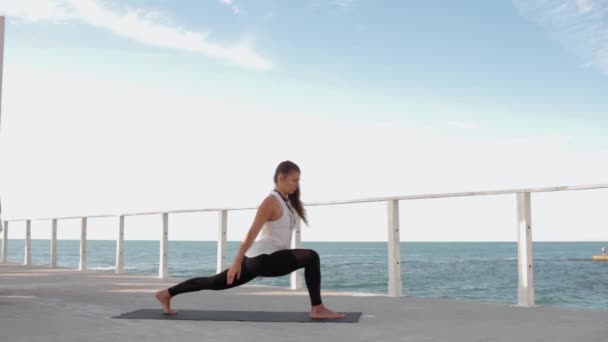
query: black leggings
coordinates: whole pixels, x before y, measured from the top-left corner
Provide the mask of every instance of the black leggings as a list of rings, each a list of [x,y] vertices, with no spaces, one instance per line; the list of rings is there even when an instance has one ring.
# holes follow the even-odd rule
[[[232,284],[228,285],[227,280],[228,269],[209,277],[199,277],[186,280],[168,289],[169,293],[172,297],[182,293],[204,290],[223,290],[242,285],[250,281],[259,276],[266,277],[277,277],[289,274],[298,269],[305,268],[305,281],[308,289],[311,305],[316,306],[322,303],[320,292],[321,281],[320,264],[320,258],[316,251],[309,249],[285,249],[269,254],[263,254],[250,258],[244,256],[242,260],[240,279],[234,278]]]

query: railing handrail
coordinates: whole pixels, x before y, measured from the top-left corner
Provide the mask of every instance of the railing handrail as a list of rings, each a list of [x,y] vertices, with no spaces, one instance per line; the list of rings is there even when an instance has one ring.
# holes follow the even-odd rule
[[[580,185],[574,186],[560,186],[536,188],[511,189],[503,190],[477,191],[412,195],[363,198],[348,200],[342,200],[304,203],[305,206],[314,206],[335,205],[365,203],[382,202],[397,200],[411,200],[441,198],[480,196],[524,193],[531,193],[561,191],[584,190],[608,188],[608,183],[603,184]],[[211,208],[189,209],[141,212],[110,214],[104,214],[73,216],[42,218],[23,219],[25,218],[1,220],[5,222],[37,221],[74,219],[89,218],[104,218],[126,216],[144,216],[149,215],[172,214],[207,212],[230,211],[255,210],[258,207],[226,207],[222,208]]]
[[[584,190],[608,188],[608,184],[597,184],[595,185],[561,186],[504,190],[462,192],[368,198],[338,201],[314,202],[305,205],[311,206],[382,202],[387,203],[388,240],[388,295],[395,297],[403,296],[403,285],[401,275],[400,229],[399,204],[401,200],[414,200],[471,196],[515,194],[517,211],[518,281],[518,306],[535,306],[534,276],[532,250],[532,219],[531,194],[541,192],[576,190]],[[52,220],[51,253],[50,267],[56,267],[57,224],[60,219],[81,219],[80,260],[78,269],[82,271],[86,269],[87,259],[87,226],[89,218],[102,217],[119,217],[119,222],[116,252],[116,273],[124,273],[124,242],[125,216],[162,214],[163,228],[160,238],[159,261],[159,278],[168,278],[169,214],[201,212],[219,212],[219,222],[217,256],[217,273],[226,268],[227,222],[229,211],[255,209],[253,206],[243,208],[214,208],[126,213],[111,215],[94,215],[31,219],[9,220],[3,222],[2,256],[1,263],[7,262],[8,232],[9,222],[26,221],[25,260],[24,265],[31,265],[31,220]],[[302,275],[297,272],[291,272],[291,289],[302,289]],[[301,234],[299,225],[291,236],[291,248],[301,248]]]

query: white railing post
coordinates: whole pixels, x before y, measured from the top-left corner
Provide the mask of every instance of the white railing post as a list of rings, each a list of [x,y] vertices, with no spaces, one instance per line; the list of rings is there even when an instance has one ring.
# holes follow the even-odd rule
[[[532,241],[531,216],[531,195],[528,191],[524,193],[517,193],[518,232],[518,272],[519,276],[518,295],[518,305],[529,307],[535,305],[535,296],[533,275],[534,273],[533,264]]]
[[[116,245],[116,262],[115,269],[116,273],[120,273],[124,272],[124,237],[125,219],[125,215],[120,215],[119,220],[119,227]]]
[[[25,248],[24,265],[31,265],[31,220],[26,220],[25,244]]]
[[[4,56],[5,34],[5,17],[4,15],[0,15],[0,104],[1,106],[2,94],[3,76]],[[1,114],[0,116],[0,121],[1,119]],[[0,111],[1,113],[1,109],[0,107]]]
[[[216,272],[219,273],[223,271],[226,267],[227,262],[226,259],[227,230],[227,214],[228,214],[227,210],[221,210],[219,213],[219,219],[220,217],[219,224],[218,238],[217,251],[217,263]]]
[[[388,200],[388,228],[389,232],[388,247],[388,295],[394,297],[398,297],[402,296],[401,264],[400,245],[399,218],[399,200]]]
[[[162,213],[163,221],[163,227],[160,245],[160,253],[159,274],[159,278],[168,278],[168,235],[169,217],[168,213]]]
[[[57,265],[57,226],[58,220],[53,218],[52,223],[51,241],[50,252],[50,261],[49,266],[54,269]]]
[[[5,30],[5,16],[0,14],[0,127],[1,125],[1,118],[2,88],[3,80],[4,52]],[[6,264],[7,260],[8,234],[8,223],[6,220],[4,223],[3,235],[2,250],[2,255],[1,262]],[[0,224],[2,224],[1,220]]]
[[[2,253],[1,262],[3,263],[7,263],[8,251],[8,231],[9,225],[8,221],[5,221],[4,224],[3,234],[2,249]]]
[[[83,217],[81,220],[81,228],[80,251],[80,255],[79,270],[82,271],[86,270],[87,258],[87,247],[86,249],[87,241],[87,217]]]
[[[290,278],[290,286],[292,290],[297,290],[302,289],[302,274],[303,270],[299,269],[291,273]],[[300,219],[298,222],[293,232],[292,237],[291,244],[291,248],[301,248],[301,230]]]

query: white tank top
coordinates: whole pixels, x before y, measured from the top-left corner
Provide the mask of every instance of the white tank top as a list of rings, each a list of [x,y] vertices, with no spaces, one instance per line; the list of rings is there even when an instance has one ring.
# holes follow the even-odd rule
[[[288,249],[290,248],[292,232],[297,225],[299,218],[297,214],[280,194],[275,191],[270,192],[276,199],[281,207],[282,211],[281,217],[273,221],[267,221],[262,228],[259,239],[254,242],[245,254],[248,257],[254,257],[261,254],[270,254],[279,250]]]

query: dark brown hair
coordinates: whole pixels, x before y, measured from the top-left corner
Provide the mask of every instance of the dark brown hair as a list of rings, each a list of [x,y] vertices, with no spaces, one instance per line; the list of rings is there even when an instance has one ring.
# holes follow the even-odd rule
[[[297,189],[293,194],[289,194],[288,197],[292,207],[293,207],[304,222],[308,224],[306,216],[306,212],[300,198],[301,193],[299,185]],[[286,175],[293,171],[298,171],[296,172],[301,173],[300,168],[296,164],[292,162],[287,160],[280,163],[276,169],[273,179],[275,184],[277,184],[279,174],[283,174]]]

